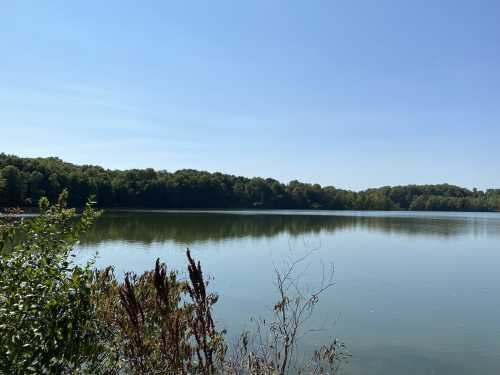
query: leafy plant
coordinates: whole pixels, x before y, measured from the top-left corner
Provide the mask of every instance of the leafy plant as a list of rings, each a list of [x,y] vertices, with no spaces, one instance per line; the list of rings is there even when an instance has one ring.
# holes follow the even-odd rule
[[[99,215],[90,202],[85,208],[78,221],[73,220],[76,214],[75,210],[66,208],[68,194],[65,190],[59,197],[58,203],[50,207],[47,199],[40,199],[40,213],[38,217],[27,220],[13,216],[11,212],[1,218],[0,247],[0,373],[6,374],[53,373],[67,373],[85,366],[95,349],[97,330],[93,300],[93,271],[90,263],[82,267],[73,265],[70,260],[70,252],[81,232],[87,229]]]

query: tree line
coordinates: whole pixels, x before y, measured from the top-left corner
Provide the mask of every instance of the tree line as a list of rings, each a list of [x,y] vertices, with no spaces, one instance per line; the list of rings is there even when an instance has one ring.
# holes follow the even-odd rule
[[[70,192],[70,206],[83,207],[88,197],[93,196],[100,207],[132,207],[185,209],[189,208],[252,209],[327,209],[350,210],[413,210],[436,211],[500,211],[500,189],[472,190],[448,184],[426,185],[389,186],[356,192],[317,184],[304,183],[294,180],[286,184],[271,178],[252,178],[187,169],[171,172],[151,169],[111,170],[97,166],[85,165],[81,166],[65,162],[58,158],[25,158],[0,153],[0,207],[34,207],[42,196],[54,201],[65,188]]]

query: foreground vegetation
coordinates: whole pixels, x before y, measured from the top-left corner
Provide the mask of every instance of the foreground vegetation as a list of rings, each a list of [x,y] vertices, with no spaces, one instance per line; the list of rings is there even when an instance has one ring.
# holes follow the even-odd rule
[[[71,263],[71,251],[78,239],[94,222],[100,213],[89,202],[78,218],[74,209],[67,209],[68,192],[64,190],[53,207],[45,197],[39,201],[40,215],[27,221],[19,217],[19,211],[13,210],[0,217],[0,354],[0,374],[218,374],[285,374],[289,373],[336,374],[339,364],[348,357],[343,345],[334,340],[330,345],[319,347],[310,361],[297,361],[299,338],[303,333],[304,324],[311,316],[321,294],[331,286],[331,275],[315,290],[309,292],[301,291],[293,274],[300,259],[292,263],[282,272],[276,272],[277,300],[270,319],[257,321],[255,333],[243,332],[234,347],[227,345],[225,332],[217,328],[213,316],[212,307],[218,300],[218,295],[209,292],[201,267],[187,250],[188,277],[181,281],[176,273],[157,260],[154,270],[141,275],[127,274],[123,282],[116,281],[112,268],[94,270],[92,262],[79,266]]]
[[[97,203],[102,207],[203,208],[258,208],[281,209],[344,209],[367,210],[430,210],[453,211],[491,211],[500,210],[500,189],[491,189],[486,191],[472,190],[446,184],[436,185],[416,185],[385,187],[356,192],[295,181],[285,184],[270,178],[250,178],[191,170],[183,170],[172,173],[150,169],[121,171],[104,169],[96,166],[79,166],[64,162],[56,158],[22,158],[0,153],[0,207],[23,207],[34,206],[43,195],[54,201],[65,187],[70,191],[70,206],[83,207],[88,196],[95,195]]]

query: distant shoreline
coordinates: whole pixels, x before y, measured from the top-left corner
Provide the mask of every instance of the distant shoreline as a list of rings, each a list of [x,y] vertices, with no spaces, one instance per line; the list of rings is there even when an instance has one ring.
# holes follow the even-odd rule
[[[500,213],[500,210],[480,211],[466,211],[450,210],[446,211],[432,210],[406,210],[402,209],[396,210],[374,210],[366,209],[362,210],[348,209],[298,209],[276,208],[203,208],[172,208],[150,207],[100,207],[103,211],[122,212],[138,212],[193,213],[228,213],[249,212],[253,213],[282,212],[296,213],[305,212],[317,213],[324,212],[341,212],[380,213]],[[39,210],[35,207],[14,207],[21,209],[25,216],[37,215]],[[0,207],[0,210],[9,209],[13,207]],[[79,210],[85,208],[83,207],[73,207]],[[0,216],[7,216],[2,212],[0,212]]]
[[[68,207],[83,207],[91,196],[99,207],[118,209],[235,210],[325,210],[380,211],[489,212],[500,211],[500,189],[476,190],[448,184],[391,186],[354,191],[293,180],[285,184],[273,178],[247,177],[187,169],[172,172],[151,169],[111,170],[96,166],[71,164],[54,157],[44,158],[26,158],[0,153],[0,207],[36,207],[39,199],[44,196],[54,203],[62,190],[67,189],[69,193]]]

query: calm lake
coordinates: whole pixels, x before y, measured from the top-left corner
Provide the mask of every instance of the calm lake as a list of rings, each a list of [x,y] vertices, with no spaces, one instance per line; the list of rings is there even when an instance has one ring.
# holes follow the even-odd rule
[[[140,272],[151,269],[158,257],[170,267],[185,271],[185,249],[189,246],[195,258],[201,261],[205,274],[213,277],[209,287],[221,296],[216,309],[217,326],[227,328],[230,340],[244,329],[252,329],[251,317],[267,317],[277,297],[273,284],[275,267],[283,270],[286,262],[299,258],[314,249],[310,256],[299,265],[303,286],[318,284],[322,279],[322,269],[333,263],[335,285],[323,295],[310,326],[319,330],[303,338],[304,352],[335,337],[346,343],[353,356],[341,374],[382,374],[386,375],[421,374],[500,374],[500,213],[444,213],[301,211],[108,211],[77,248],[77,261],[83,261],[98,252],[97,267],[113,265],[118,276],[127,271]]]

